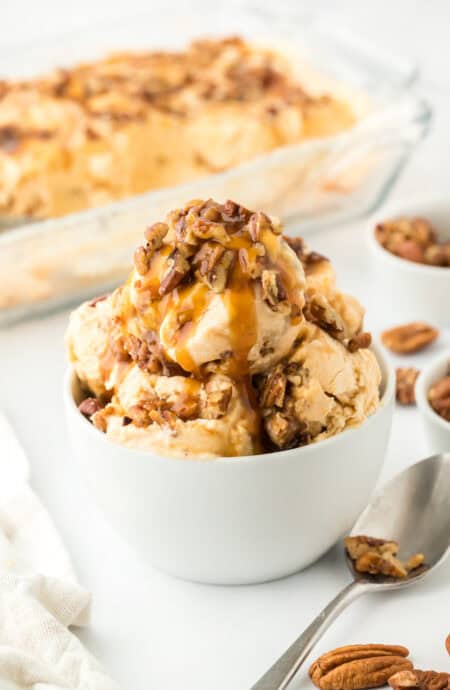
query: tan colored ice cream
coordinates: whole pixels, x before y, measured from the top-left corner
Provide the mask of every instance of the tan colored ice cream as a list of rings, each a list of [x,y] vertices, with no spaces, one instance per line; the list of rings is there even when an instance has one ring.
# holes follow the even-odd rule
[[[280,222],[233,203],[194,200],[146,230],[146,243],[135,252],[135,265],[126,283],[106,298],[81,305],[71,316],[67,336],[68,354],[84,390],[95,398],[82,402],[80,409],[112,440],[127,446],[179,457],[203,458],[250,455],[264,451],[288,448],[320,440],[364,421],[378,406],[380,373],[374,354],[369,350],[370,336],[362,332],[363,309],[355,299],[338,291],[333,269],[327,259],[307,250],[302,241],[283,238]]]

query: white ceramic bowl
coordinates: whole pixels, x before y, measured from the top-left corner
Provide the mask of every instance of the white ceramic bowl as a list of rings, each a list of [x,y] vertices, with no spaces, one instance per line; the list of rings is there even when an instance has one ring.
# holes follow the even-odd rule
[[[145,452],[126,448],[111,442],[79,413],[75,401],[79,393],[79,384],[72,371],[68,371],[65,383],[65,403],[70,436],[75,456],[95,500],[110,522],[140,554],[159,569],[182,578],[209,583],[240,584],[260,582],[285,576],[307,566],[327,551],[352,524],[367,502],[382,468],[393,412],[395,376],[383,353],[377,349],[377,356],[383,372],[383,393],[380,408],[359,427],[347,430],[330,439],[302,448],[262,455],[201,461],[165,458]]]
[[[392,206],[370,221],[370,226],[367,233],[375,276],[373,287],[377,296],[377,303],[383,305],[385,319],[396,323],[400,320],[424,320],[439,326],[450,326],[450,268],[429,266],[415,263],[402,259],[385,250],[375,238],[375,226],[381,221],[401,216],[421,216],[430,220],[437,228],[440,240],[450,240],[450,198],[445,199],[408,203],[398,206]]]
[[[431,453],[437,453],[450,451],[450,423],[439,416],[432,408],[429,403],[427,398],[430,387],[440,378],[447,374],[450,360],[450,349],[446,352],[442,353],[423,369],[417,380],[415,389],[416,399],[421,415],[429,449]]]

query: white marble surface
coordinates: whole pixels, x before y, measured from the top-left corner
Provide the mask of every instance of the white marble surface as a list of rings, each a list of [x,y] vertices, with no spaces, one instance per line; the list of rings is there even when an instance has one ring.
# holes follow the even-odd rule
[[[61,313],[45,319],[21,324],[0,333],[0,405],[7,412],[23,442],[32,463],[33,484],[53,516],[73,556],[82,582],[94,592],[93,625],[82,637],[91,650],[98,655],[124,690],[243,690],[249,687],[349,578],[338,548],[306,571],[281,581],[258,586],[226,588],[196,585],[171,579],[145,566],[113,532],[88,497],[72,464],[62,411],[61,380],[64,368],[63,335],[68,313]],[[380,46],[417,59],[422,67],[424,90],[436,111],[433,130],[395,188],[394,200],[448,194],[450,175],[450,87],[448,30],[450,25],[450,4],[445,0],[380,0],[362,3],[355,0],[303,2],[305,6],[331,11],[355,32],[370,37]],[[450,560],[436,575],[410,591],[369,597],[356,603],[336,622],[316,651],[354,642],[388,642],[409,645],[418,666],[450,670],[450,663],[442,642],[450,630]],[[52,0],[36,2],[8,1],[1,6],[0,42],[12,44],[34,35],[41,35],[65,27],[124,13],[126,9],[142,7],[145,3],[129,0],[127,4],[84,0],[62,5]],[[383,305],[378,303],[371,283],[362,222],[352,226],[323,232],[313,240],[314,247],[334,259],[342,286],[369,304],[374,332],[387,325],[383,319]],[[428,453],[416,409],[397,409],[383,476],[385,479]],[[446,333],[430,351],[411,360],[420,364],[450,345],[450,333]],[[304,672],[300,677],[300,686],[308,687]]]

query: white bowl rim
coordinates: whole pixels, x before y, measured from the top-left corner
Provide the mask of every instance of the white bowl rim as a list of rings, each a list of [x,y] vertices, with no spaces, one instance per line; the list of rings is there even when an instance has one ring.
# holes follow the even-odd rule
[[[385,260],[390,262],[403,270],[408,270],[412,272],[433,275],[444,275],[444,271],[450,271],[450,267],[426,265],[404,259],[393,254],[383,247],[378,241],[375,236],[375,229],[380,221],[380,213],[376,217],[369,218],[369,241],[372,248]],[[450,200],[444,197],[438,197],[434,198],[426,198],[422,201],[412,203],[398,204],[387,207],[382,216],[387,219],[397,217],[401,215],[408,215],[414,216],[419,215],[419,209],[423,208],[422,216],[426,217],[427,212],[431,212],[433,208],[442,210],[447,209],[450,223]]]
[[[384,391],[381,397],[379,406],[361,425],[345,429],[334,436],[316,443],[287,450],[277,451],[270,453],[261,453],[252,455],[206,458],[164,456],[153,452],[130,448],[114,442],[94,427],[92,423],[79,412],[72,395],[72,382],[75,372],[72,366],[67,367],[64,379],[64,400],[66,407],[76,413],[89,430],[88,433],[93,433],[98,440],[108,446],[113,446],[120,449],[131,458],[141,457],[147,461],[152,460],[183,462],[181,463],[212,464],[240,465],[251,463],[267,462],[271,456],[291,457],[301,455],[305,457],[321,448],[325,448],[356,433],[364,426],[370,423],[383,412],[384,408],[393,400],[395,392],[395,372],[381,346],[373,344],[371,348],[381,366],[384,379]]]
[[[436,377],[441,366],[450,361],[450,350],[439,354],[421,370],[416,382],[415,391],[417,404],[420,410],[429,421],[450,434],[450,423],[445,420],[433,410],[428,400],[427,395],[429,388],[432,384],[431,378],[435,375]]]

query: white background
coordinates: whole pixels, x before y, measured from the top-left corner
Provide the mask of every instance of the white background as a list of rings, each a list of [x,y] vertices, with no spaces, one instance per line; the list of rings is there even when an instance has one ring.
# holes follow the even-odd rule
[[[88,498],[71,461],[62,411],[61,380],[64,368],[63,334],[68,313],[61,313],[45,319],[22,324],[0,333],[0,403],[10,417],[31,459],[34,486],[51,512],[74,559],[81,581],[94,592],[93,626],[81,636],[125,690],[246,690],[348,580],[341,552],[336,548],[309,570],[278,582],[253,587],[217,588],[184,583],[150,570],[113,532]],[[333,13],[339,22],[376,43],[381,51],[390,50],[418,60],[422,70],[424,91],[436,111],[433,130],[398,183],[392,198],[402,200],[450,193],[450,2],[446,0],[345,0],[341,2],[323,1],[301,3],[304,7]],[[450,671],[450,663],[442,642],[450,630],[450,562],[426,582],[409,591],[368,597],[358,602],[335,623],[316,652],[352,642],[379,642],[409,645],[418,666]],[[49,0],[2,0],[0,10],[0,40],[2,47],[54,32],[145,8],[149,3],[82,0],[66,3]],[[370,324],[375,332],[388,325],[369,279],[363,221],[348,227],[321,232],[312,242],[314,248],[333,258],[342,286],[370,305]],[[397,410],[383,479],[428,454],[416,409]],[[411,361],[421,363],[450,345],[448,332],[429,352]],[[301,686],[309,685],[302,673]],[[276,4],[283,11],[283,1]]]

